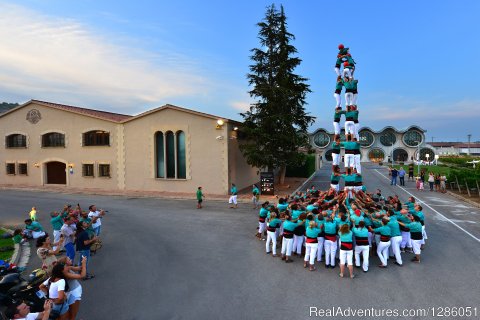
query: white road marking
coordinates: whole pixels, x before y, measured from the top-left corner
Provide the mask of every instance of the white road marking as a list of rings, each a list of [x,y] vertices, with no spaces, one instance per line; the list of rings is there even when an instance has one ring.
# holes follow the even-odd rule
[[[453,221],[446,217],[442,214],[430,206],[430,205],[418,198],[418,196],[411,193],[404,188],[400,186],[397,185],[398,188],[402,189],[402,190],[416,199],[418,199],[420,203],[422,203],[447,221],[449,222],[458,228],[477,241],[480,242],[480,239],[475,236],[457,224]],[[377,169],[374,169],[376,172],[385,178],[390,181],[391,180]]]

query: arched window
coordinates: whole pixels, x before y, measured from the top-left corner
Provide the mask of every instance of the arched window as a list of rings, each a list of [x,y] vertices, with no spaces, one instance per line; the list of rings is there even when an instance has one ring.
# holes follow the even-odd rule
[[[26,148],[26,136],[22,134],[13,134],[6,136],[6,148]]]
[[[94,130],[87,132],[83,133],[83,146],[110,146],[109,132],[104,131],[100,130]]]
[[[177,134],[177,178],[180,179],[185,179],[186,177],[186,159],[185,138],[185,133],[182,131],[177,131],[176,136]]]
[[[155,133],[155,138],[156,170],[156,178],[165,178],[165,162],[164,151],[165,153],[164,144],[164,134],[160,131]]]
[[[174,133],[170,131],[169,130],[166,134],[166,168],[167,178],[175,178],[175,140]]]
[[[55,132],[51,132],[43,135],[42,136],[42,147],[65,147],[65,135],[61,133]]]

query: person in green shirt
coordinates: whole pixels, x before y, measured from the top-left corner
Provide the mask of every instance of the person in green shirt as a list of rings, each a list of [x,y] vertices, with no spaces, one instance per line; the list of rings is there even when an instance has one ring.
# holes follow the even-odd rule
[[[253,209],[257,209],[258,207],[260,195],[260,191],[257,185],[255,184],[254,183],[252,190],[252,201],[254,206]]]
[[[63,224],[63,221],[62,216],[59,212],[55,211],[51,213],[51,217],[50,222],[52,226],[54,239],[53,240],[54,243],[58,243],[60,240],[61,231],[60,231]],[[54,251],[58,248],[55,246],[52,247]]]
[[[349,224],[344,224],[339,227],[340,247],[340,252],[339,256],[340,260],[340,272],[339,276],[343,278],[345,269],[345,265],[346,263],[350,274],[350,278],[354,278],[355,276],[353,272],[353,234],[350,228]]]
[[[270,254],[270,242],[272,245],[272,255],[273,257],[277,257],[276,251],[277,245],[277,232],[278,228],[280,228],[282,223],[280,219],[278,219],[278,214],[274,211],[270,213],[270,218],[267,225],[267,233],[266,250],[266,254]]]
[[[27,237],[30,237],[34,239],[38,239],[40,237],[45,235],[45,233],[43,230],[43,228],[40,223],[36,221],[32,221],[31,219],[27,219],[23,222],[25,222],[25,229]]]
[[[22,230],[20,229],[15,229],[13,235],[12,239],[15,244],[20,244],[24,242],[23,239],[22,234]]]
[[[231,187],[230,192],[231,195],[229,199],[230,208],[236,208],[238,207],[237,202],[237,188],[235,184],[233,182]]]
[[[414,262],[420,263],[421,247],[423,238],[422,233],[422,226],[420,222],[420,218],[417,216],[412,216],[411,218],[411,222],[409,223],[397,222],[401,225],[409,229],[410,231],[412,245],[415,256],[412,260]]]
[[[330,187],[336,191],[338,194],[339,190],[340,186],[339,186],[341,175],[339,166],[334,166],[334,169],[331,175],[331,183]]]
[[[380,241],[377,247],[377,254],[381,261],[381,265],[378,266],[385,269],[387,266],[389,254],[388,250],[391,244],[391,230],[388,226],[389,219],[384,217],[382,220],[382,225],[372,230],[377,234],[380,234]]]
[[[346,90],[345,95],[345,103],[347,108],[348,108],[353,105],[353,95],[355,84],[352,78],[347,76],[342,80],[343,86],[344,86]],[[346,70],[348,69],[344,69],[344,71]]]
[[[335,166],[339,166],[340,162],[340,158],[341,148],[344,144],[345,143],[340,142],[340,136],[339,134],[335,136],[335,140],[332,145],[332,165]]]
[[[202,208],[202,204],[204,196],[202,191],[202,187],[200,185],[197,189],[196,193],[197,203],[197,209],[201,209]]]
[[[334,129],[334,134],[339,136],[340,134],[340,127],[341,115],[346,113],[344,112],[346,111],[342,110],[341,106],[337,106],[334,113],[334,119],[333,123]]]

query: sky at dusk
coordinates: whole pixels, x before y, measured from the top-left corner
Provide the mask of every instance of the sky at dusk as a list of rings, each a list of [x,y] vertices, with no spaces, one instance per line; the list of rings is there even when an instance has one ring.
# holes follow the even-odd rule
[[[332,130],[332,111],[335,105],[333,94],[336,76],[333,70],[339,42],[348,47],[357,64],[355,75],[358,80],[360,123],[377,131],[388,125],[401,129],[414,124],[427,130],[427,141],[467,141],[467,134],[472,134],[472,141],[480,140],[480,90],[474,87],[479,72],[478,59],[480,55],[480,27],[477,16],[480,11],[480,0],[441,1],[350,1],[344,5],[337,1],[293,0],[278,2],[255,0],[233,1],[196,1],[192,0],[164,1],[56,0],[0,1],[0,101],[21,103],[34,99],[86,107],[121,113],[136,114],[168,103],[241,121],[240,112],[245,111],[254,100],[249,97],[247,78],[250,50],[259,46],[257,24],[264,16],[266,6],[283,4],[288,21],[288,30],[297,37],[293,43],[298,49],[298,57],[304,60],[295,72],[307,78],[312,91],[307,98],[307,111],[318,118],[310,130],[323,127]]]

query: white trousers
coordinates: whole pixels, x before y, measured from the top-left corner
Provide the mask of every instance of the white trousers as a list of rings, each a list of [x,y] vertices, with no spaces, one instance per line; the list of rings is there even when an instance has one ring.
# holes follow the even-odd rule
[[[340,69],[341,68],[335,67],[335,69],[334,69],[337,76],[341,76]]]
[[[351,78],[352,78],[353,75],[350,68],[344,68],[343,71],[344,78],[345,76]]]
[[[355,125],[354,121],[352,121],[348,120],[350,121],[345,121],[345,132],[346,136],[348,134],[354,134],[355,129]]]
[[[318,242],[317,253],[317,260],[318,262],[322,261],[322,258],[324,246],[324,241],[325,241],[324,237],[317,237]]]
[[[333,165],[337,165],[337,167],[340,163],[340,154],[334,153],[332,153]]]
[[[302,247],[304,239],[304,236],[300,236],[294,235],[293,238],[293,253],[301,254],[302,252]]]
[[[341,107],[341,95],[337,93],[334,93],[334,95],[336,102],[336,107]]]
[[[333,189],[338,193],[340,189],[340,185],[338,184],[332,184],[330,185],[332,189]]]
[[[423,224],[422,229],[422,235],[423,239],[422,240],[422,244],[425,244],[425,240],[429,239],[428,238],[425,230],[425,226]]]
[[[410,236],[410,232],[406,232],[402,231],[402,236],[401,249],[405,249],[405,247],[412,248],[412,244]]]
[[[335,257],[337,249],[337,242],[335,241],[325,240],[324,244],[325,248],[325,261],[326,265],[336,266],[335,265]]]
[[[60,239],[61,231],[59,230],[53,230],[53,234],[54,238],[53,242],[56,243],[60,241]],[[53,248],[54,252],[57,248],[57,246],[53,246],[52,250]]]
[[[354,123],[354,134],[358,142],[359,140],[360,142],[359,136],[359,132],[360,124],[358,123]]]
[[[355,154],[354,157],[354,166],[357,172],[361,174],[361,169],[360,154]]]
[[[45,232],[43,231],[32,231],[32,237],[35,239],[39,239],[37,238],[41,237],[45,235]]]
[[[345,265],[346,262],[347,264],[348,265],[353,265],[353,250],[344,250],[340,249],[340,265]]]
[[[233,195],[231,196],[230,196],[229,200],[229,204],[233,204],[232,203],[236,205],[237,203],[237,195]]]
[[[354,94],[353,95],[353,99],[352,103],[353,105],[357,105],[358,95],[358,93]]]
[[[282,255],[291,256],[292,252],[293,242],[293,238],[287,238],[283,237],[282,244],[281,253]]]
[[[259,226],[258,233],[262,234],[266,229],[266,223],[259,222]]]
[[[345,95],[345,100],[346,106],[349,106],[353,104],[352,102],[353,100],[353,93],[351,92],[346,92]]]
[[[400,246],[402,241],[402,236],[394,236],[396,237],[391,237],[391,245],[389,251],[392,254],[390,255],[394,255],[397,263],[401,265],[403,264],[400,250]]]
[[[377,248],[377,253],[379,258],[384,266],[387,266],[388,261],[388,257],[389,253],[388,251],[391,244],[391,241],[385,242],[380,241]]]
[[[421,254],[421,249],[422,241],[424,240],[411,240],[414,254],[419,255]]]
[[[372,247],[372,244],[374,240],[374,233],[370,232],[369,231],[368,236],[369,247]]]
[[[354,155],[352,154],[345,154],[345,168],[350,167],[352,167],[353,169],[355,162]]]
[[[270,241],[272,244],[272,250],[273,254],[276,254],[277,240],[276,242],[277,237],[276,236],[276,232],[267,231],[266,251],[268,254],[270,251]]]
[[[365,271],[368,271],[369,265],[369,246],[365,245],[363,246],[355,246],[355,265],[359,267],[360,265],[360,255],[362,255],[363,259],[362,269]]]
[[[337,135],[341,134],[340,133],[340,124],[339,122],[335,122],[334,120],[333,124],[334,128],[334,133]]]
[[[305,244],[306,248],[306,251],[304,261],[309,261],[309,263],[310,265],[314,265],[315,259],[317,253],[318,247],[318,243],[307,243]]]

